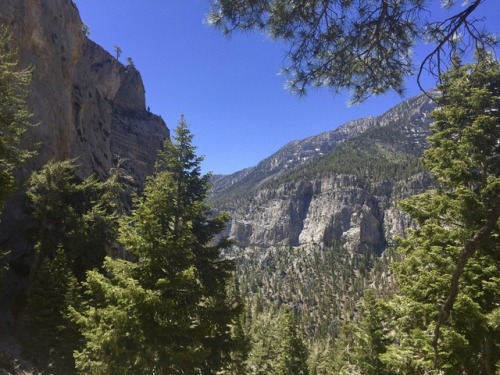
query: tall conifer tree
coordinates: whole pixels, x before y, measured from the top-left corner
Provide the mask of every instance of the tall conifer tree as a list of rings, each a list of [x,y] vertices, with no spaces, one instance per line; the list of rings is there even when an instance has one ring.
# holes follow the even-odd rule
[[[308,354],[304,343],[300,335],[295,315],[284,307],[259,314],[252,323],[250,338],[250,350],[247,361],[247,373],[259,375],[269,374],[282,375],[289,374],[308,375],[307,360]]]
[[[24,312],[22,340],[24,354],[29,358],[36,368],[44,373],[51,374],[69,375],[75,373],[73,350],[78,347],[81,338],[76,326],[70,319],[68,306],[78,306],[81,302],[81,297],[77,280],[72,270],[64,249],[60,247],[54,254],[46,258],[37,273],[35,278],[33,287]]]
[[[436,120],[431,127],[432,134],[423,162],[436,180],[436,188],[406,200],[402,206],[418,222],[418,227],[401,242],[400,247],[407,258],[396,267],[399,292],[388,302],[394,315],[386,327],[392,343],[381,357],[392,373],[417,374],[494,374],[500,366],[500,333],[498,323],[500,295],[500,64],[484,54],[479,63],[462,66],[456,60],[452,69],[443,76],[438,100],[439,108],[431,114]]]
[[[132,214],[121,222],[119,240],[133,257],[134,261],[106,258],[104,275],[96,271],[88,272],[86,284],[90,302],[83,311],[74,314],[86,340],[85,348],[76,354],[77,367],[84,374],[215,374],[229,365],[234,344],[231,334],[231,325],[235,323],[240,309],[239,304],[228,301],[227,286],[234,269],[233,261],[220,259],[221,250],[230,244],[227,240],[214,240],[229,220],[227,214],[213,215],[205,200],[209,187],[209,175],[202,175],[200,165],[203,158],[196,156],[191,134],[185,121],[182,117],[176,130],[177,136],[173,143],[166,142],[164,151],[160,155],[156,174],[147,180],[143,195],[135,199]]]
[[[32,154],[21,145],[21,140],[22,136],[31,125],[30,121],[32,116],[32,112],[28,109],[26,101],[29,91],[29,86],[31,83],[31,69],[26,69],[22,70],[18,69],[19,60],[11,42],[11,36],[6,26],[0,24],[0,212],[8,194],[10,194],[14,188],[14,169]]]
[[[21,316],[21,334],[24,353],[34,364],[37,368],[45,373],[68,375],[74,373],[73,350],[78,347],[81,337],[69,316],[69,306],[79,307],[81,298],[76,276],[82,277],[86,270],[101,266],[105,255],[117,237],[119,204],[118,197],[123,191],[118,169],[113,170],[109,179],[103,182],[94,177],[90,177],[82,181],[76,176],[76,167],[73,161],[48,162],[41,171],[32,173],[27,190],[27,194],[31,204],[31,213],[33,218],[31,231],[34,247],[28,285],[26,306]]]

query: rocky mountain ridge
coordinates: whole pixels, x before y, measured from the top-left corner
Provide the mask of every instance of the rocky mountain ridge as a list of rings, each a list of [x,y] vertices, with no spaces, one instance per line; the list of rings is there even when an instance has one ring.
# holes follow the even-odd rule
[[[346,140],[383,128],[388,129],[395,123],[404,122],[402,130],[406,132],[405,136],[412,141],[418,155],[424,145],[427,133],[429,120],[427,116],[433,107],[432,100],[426,95],[419,95],[396,106],[379,116],[371,116],[350,121],[340,126],[335,130],[327,132],[298,141],[292,141],[269,157],[264,159],[257,165],[232,174],[215,176],[213,183],[213,192],[212,197],[213,201],[226,201],[236,193],[253,191],[263,184],[270,181],[287,172],[293,171],[312,160],[322,157],[330,153]],[[404,152],[410,152],[407,144]]]
[[[333,131],[290,143],[256,166],[229,176],[219,177],[215,182],[212,200],[218,209],[228,210],[232,217],[226,234],[237,241],[239,247],[266,248],[277,246],[302,246],[308,244],[318,244],[325,246],[338,242],[345,244],[352,252],[364,252],[372,250],[380,254],[392,240],[394,235],[402,234],[408,225],[406,216],[397,209],[396,203],[403,197],[420,192],[430,185],[430,179],[418,165],[418,158],[426,146],[425,139],[430,121],[428,115],[434,106],[432,100],[424,94],[406,101],[377,117],[370,117],[349,122]]]

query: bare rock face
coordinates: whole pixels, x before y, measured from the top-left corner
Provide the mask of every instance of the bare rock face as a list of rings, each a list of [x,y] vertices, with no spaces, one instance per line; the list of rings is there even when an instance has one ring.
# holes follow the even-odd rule
[[[310,181],[304,180],[285,184],[276,188],[261,189],[252,200],[231,211],[232,217],[225,234],[234,239],[240,248],[251,247],[264,248],[286,246],[298,246],[310,244],[325,246],[341,242],[351,253],[365,253],[371,250],[381,254],[394,237],[404,235],[405,231],[411,224],[408,216],[398,208],[397,204],[401,199],[422,192],[433,183],[427,174],[421,173],[401,181],[386,181],[379,187],[367,186],[364,180],[352,175],[338,174]]]
[[[22,175],[27,176],[31,170],[38,168],[48,161],[75,158],[80,166],[79,172],[83,177],[95,172],[104,177],[120,157],[128,160],[126,167],[139,184],[151,173],[158,149],[170,133],[160,117],[146,111],[145,100],[145,91],[140,74],[133,66],[125,66],[99,46],[87,38],[83,30],[83,25],[75,4],[69,0],[3,0],[0,12],[0,21],[10,27],[16,47],[20,53],[22,66],[33,66],[32,91],[28,102],[35,115],[34,122],[40,124],[28,133],[29,138],[39,143],[38,156],[25,166]]]
[[[297,246],[307,244],[330,244],[336,242],[344,242],[353,252],[362,252],[365,248],[382,250],[386,244],[383,227],[384,219],[379,200],[364,188],[362,180],[352,175],[335,175],[312,181],[302,181],[287,184],[276,189],[262,190],[249,206],[234,212],[228,235],[238,241],[239,246],[245,247],[250,245],[255,247],[284,246]]]

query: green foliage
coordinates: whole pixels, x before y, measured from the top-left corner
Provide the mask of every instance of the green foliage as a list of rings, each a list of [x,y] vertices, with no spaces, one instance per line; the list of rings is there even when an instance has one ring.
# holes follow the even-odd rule
[[[21,139],[26,130],[32,126],[30,122],[32,115],[27,106],[26,99],[29,93],[29,88],[31,81],[31,69],[18,70],[19,59],[11,44],[11,36],[6,26],[0,24],[0,212],[6,198],[12,191],[15,185],[15,179],[13,173],[14,169],[24,161],[32,154],[21,145]]]
[[[296,311],[299,326],[302,333],[308,340],[326,340],[334,338],[338,333],[343,320],[349,320],[353,317],[356,303],[363,293],[367,267],[374,255],[351,254],[339,244],[324,248],[310,244],[298,247],[283,247],[266,249],[245,249],[245,254],[237,252],[231,255],[239,258],[237,269],[241,292],[250,304],[255,305],[254,299],[258,300],[265,310],[275,306],[286,306]],[[318,290],[323,291],[319,295]]]
[[[135,198],[132,214],[121,221],[119,240],[127,251],[134,257],[134,261],[107,258],[104,265],[104,275],[95,270],[88,273],[85,285],[90,301],[84,309],[72,313],[86,340],[84,348],[75,354],[76,366],[82,374],[132,374],[147,373],[170,374],[197,373],[213,374],[228,367],[232,362],[231,354],[237,345],[232,328],[237,322],[241,307],[239,299],[230,296],[228,289],[234,267],[233,261],[220,259],[221,250],[230,244],[224,239],[216,241],[215,237],[225,226],[228,216],[223,214],[214,217],[204,200],[208,189],[209,176],[202,176],[200,170],[201,158],[196,156],[188,126],[182,118],[176,130],[177,136],[174,142],[165,144],[165,152],[161,152],[156,174],[146,181],[143,195]]]
[[[34,219],[31,235],[34,241],[36,249],[36,254],[33,261],[32,273],[36,273],[37,269],[46,256],[53,255],[60,244],[67,253],[73,269],[78,278],[82,279],[86,271],[96,267],[100,267],[106,253],[111,247],[117,236],[118,222],[118,212],[122,210],[120,200],[124,187],[120,179],[119,170],[114,168],[109,179],[101,182],[95,175],[82,180],[77,177],[74,161],[48,162],[39,172],[34,172],[30,178],[27,194],[31,202],[32,215]]]
[[[238,280],[235,273],[232,279],[233,282],[229,284],[227,299],[227,302],[240,309],[238,318],[233,321],[231,325],[231,336],[233,343],[233,350],[230,352],[231,360],[228,366],[219,374],[226,374],[230,375],[235,374],[245,374],[245,365],[250,348],[247,319],[248,317],[245,313],[245,307],[242,301]]]
[[[500,336],[495,323],[500,301],[500,225],[500,178],[498,141],[500,137],[500,67],[498,62],[484,56],[477,64],[461,66],[457,63],[442,79],[440,108],[433,112],[432,135],[429,139],[430,149],[425,152],[424,163],[438,183],[437,188],[407,200],[401,205],[420,225],[399,243],[399,249],[405,256],[405,260],[396,266],[399,291],[388,303],[391,318],[386,322],[391,343],[380,357],[383,363],[394,373],[414,374],[429,373],[460,374],[493,373],[500,360]]]
[[[22,341],[24,353],[37,369],[45,373],[66,375],[75,373],[74,368],[73,352],[81,341],[76,325],[72,322],[69,316],[68,306],[79,306],[82,302],[77,281],[71,269],[66,255],[63,249],[59,248],[54,255],[45,258],[35,278],[33,287],[24,312]]]
[[[380,355],[385,353],[387,341],[384,323],[386,317],[386,313],[384,306],[376,296],[373,290],[367,290],[364,295],[361,314],[361,318],[357,326],[354,334],[355,342],[354,352],[352,358],[361,374],[366,375],[380,375],[389,374],[380,360]]]
[[[116,239],[118,226],[118,213],[121,209],[119,199],[123,189],[118,169],[113,170],[109,179],[103,182],[94,177],[90,177],[82,181],[76,176],[76,167],[72,161],[48,162],[39,172],[33,172],[26,192],[31,203],[33,222],[31,230],[34,246],[34,251],[29,278],[26,307],[21,319],[23,342],[23,350],[39,370],[56,374],[74,374],[73,352],[82,340],[76,326],[68,316],[68,306],[78,307],[81,303],[77,281],[89,269],[101,267],[104,256]]]
[[[354,362],[354,353],[353,351],[355,343],[355,323],[347,322],[342,326],[338,336],[335,339],[332,346],[333,360],[332,359],[333,368],[330,369],[330,374],[351,375],[362,375],[358,367]]]
[[[289,64],[283,71],[290,77],[289,86],[294,93],[305,94],[308,86],[317,87],[325,86],[338,93],[345,89],[352,90],[352,102],[360,102],[371,96],[393,90],[400,94],[404,92],[404,78],[414,74],[412,48],[418,39],[434,42],[437,47],[423,63],[429,63],[427,69],[439,72],[447,57],[446,46],[465,51],[469,50],[469,37],[480,45],[494,44],[491,38],[480,31],[471,15],[482,0],[472,1],[456,15],[451,15],[443,21],[427,22],[432,14],[428,8],[429,4],[422,0],[347,1],[325,0],[212,0],[212,11],[207,21],[228,35],[237,30],[245,31],[255,29],[266,32],[273,39],[283,40],[289,47],[287,57]],[[457,1],[446,1],[448,10]],[[463,38],[456,38],[456,33],[463,34]]]
[[[262,313],[255,317],[252,323],[250,338],[250,344],[251,348],[247,362],[247,373],[252,374],[273,374],[280,375],[291,374],[304,375],[308,374],[307,363],[307,350],[300,336],[295,315],[291,312],[283,308],[276,311],[272,309],[266,313]]]
[[[324,340],[314,340],[311,344],[309,350],[308,365],[309,373],[313,375],[327,375],[335,373],[335,360],[337,357],[334,352],[333,347],[330,341]]]

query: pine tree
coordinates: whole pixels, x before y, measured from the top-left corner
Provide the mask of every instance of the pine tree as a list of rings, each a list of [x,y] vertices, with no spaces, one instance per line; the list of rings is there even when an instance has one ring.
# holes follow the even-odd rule
[[[307,361],[308,353],[307,349],[300,335],[296,317],[291,311],[282,311],[280,315],[279,324],[279,333],[281,340],[278,345],[279,345],[280,354],[277,359],[276,368],[276,373],[282,375],[291,374],[304,375],[308,375]]]
[[[493,374],[500,364],[500,331],[493,321],[498,314],[500,299],[500,219],[500,165],[499,161],[500,117],[500,64],[484,54],[478,63],[461,66],[457,60],[451,70],[443,76],[438,108],[432,115],[436,121],[431,126],[432,134],[423,160],[436,182],[436,188],[407,200],[401,205],[419,224],[398,246],[407,258],[396,266],[399,292],[388,301],[394,316],[386,323],[392,343],[380,358],[395,373],[415,374],[430,373],[457,374]]]
[[[327,375],[337,373],[339,372],[335,370],[335,356],[333,351],[333,347],[330,341],[326,340],[321,340],[315,339],[312,343],[309,352],[308,365],[309,371],[311,375]]]
[[[248,357],[248,353],[250,349],[249,339],[246,330],[246,320],[248,311],[242,301],[238,280],[235,273],[229,285],[227,300],[229,305],[238,310],[236,310],[239,316],[237,320],[236,318],[231,325],[231,335],[233,342],[233,349],[230,354],[231,360],[228,367],[219,374],[226,374],[230,375],[237,374],[245,374],[245,362]]]
[[[29,231],[36,250],[33,258],[31,271],[32,279],[46,256],[52,256],[57,248],[62,245],[71,263],[71,267],[78,278],[82,279],[86,271],[96,267],[100,267],[107,252],[117,237],[118,223],[118,212],[121,211],[119,199],[124,187],[117,174],[119,170],[115,169],[106,181],[100,181],[95,175],[82,180],[77,176],[75,163],[71,160],[56,162],[48,162],[41,171],[32,173],[28,184],[27,195],[31,203],[31,211],[33,222]]]
[[[356,336],[355,333],[356,329],[353,322],[347,321],[342,324],[332,346],[332,351],[331,353],[333,358],[329,359],[332,361],[333,368],[329,368],[331,372],[330,373],[342,375],[365,375],[360,370],[359,363],[355,363],[355,340]]]
[[[26,101],[29,92],[29,88],[31,81],[31,69],[18,70],[19,59],[11,44],[11,36],[6,26],[0,24],[0,213],[7,196],[11,193],[15,186],[14,169],[29,157],[32,154],[21,145],[21,139],[26,130],[33,125],[30,122],[32,115],[27,106]]]
[[[385,347],[387,342],[384,330],[384,319],[386,316],[382,302],[378,299],[373,290],[367,290],[364,294],[361,317],[354,334],[355,342],[353,360],[362,375],[383,375],[388,373],[380,360],[380,355],[386,351]]]
[[[82,181],[76,176],[76,167],[72,161],[50,162],[39,171],[32,174],[27,191],[31,204],[33,219],[32,235],[34,246],[33,262],[28,282],[26,306],[21,316],[23,351],[43,373],[60,374],[70,374],[75,372],[73,352],[79,345],[81,337],[74,322],[68,316],[69,306],[77,307],[82,303],[76,278],[90,268],[101,267],[104,256],[117,236],[117,213],[120,209],[118,201],[122,188],[117,169],[113,170],[109,179],[103,182],[94,177],[90,177]]]
[[[281,375],[292,374],[304,375],[308,374],[307,362],[308,352],[300,336],[295,315],[291,312],[284,308],[276,309],[274,309],[260,314],[254,318],[250,338],[250,350],[247,362],[247,373],[260,375],[269,374]]]
[[[327,87],[337,94],[347,89],[352,91],[352,102],[362,102],[372,95],[377,95],[393,90],[400,94],[404,93],[405,78],[414,74],[414,56],[411,52],[415,44],[422,41],[435,45],[420,64],[418,79],[423,71],[438,76],[449,61],[449,50],[454,48],[464,54],[469,53],[471,45],[482,45],[494,49],[496,42],[482,27],[478,27],[479,19],[475,18],[475,11],[486,1],[482,0],[469,0],[464,3],[457,0],[442,0],[444,11],[452,11],[443,19],[435,18],[437,12],[432,11],[431,2],[420,0],[375,0],[371,1],[327,0],[211,0],[212,10],[208,18],[208,23],[218,28],[226,35],[242,31],[258,30],[265,33],[273,40],[280,40],[288,50],[284,62],[289,61],[283,71],[290,79],[288,86],[294,92],[304,95],[309,87]],[[459,8],[458,3],[466,4]]]
[[[64,249],[59,248],[54,255],[46,258],[38,271],[24,314],[22,342],[25,354],[41,373],[65,375],[75,373],[73,351],[79,346],[80,338],[76,325],[70,320],[68,306],[80,306],[81,300],[78,282],[71,269]]]
[[[221,259],[221,250],[231,243],[224,239],[215,242],[215,237],[224,227],[228,218],[227,214],[213,215],[205,200],[209,186],[209,175],[201,175],[201,157],[196,156],[191,134],[183,117],[176,130],[177,136],[173,143],[166,142],[164,151],[160,155],[156,173],[146,181],[143,195],[135,198],[132,214],[121,221],[119,240],[135,261],[107,258],[104,266],[105,274],[94,271],[89,272],[85,283],[90,300],[86,308],[73,314],[86,340],[86,346],[75,355],[78,370],[86,374],[137,374],[141,373],[170,374],[199,373],[213,374],[226,368],[231,362],[231,352],[235,344],[231,335],[231,325],[236,321],[241,308],[238,303],[228,303],[227,287],[234,270],[234,262]]]

